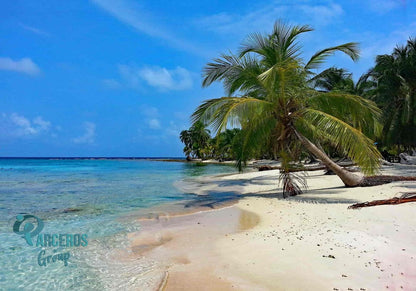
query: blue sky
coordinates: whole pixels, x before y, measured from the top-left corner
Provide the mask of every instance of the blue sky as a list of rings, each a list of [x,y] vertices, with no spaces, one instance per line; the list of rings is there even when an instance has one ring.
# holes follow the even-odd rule
[[[293,24],[309,24],[316,30],[301,37],[305,59],[321,48],[352,41],[360,43],[362,57],[356,64],[342,55],[333,56],[323,68],[335,65],[349,69],[356,78],[372,66],[376,55],[390,53],[396,44],[404,44],[409,36],[416,37],[416,6],[414,1],[399,0],[323,1],[193,1],[73,0],[69,1],[23,0],[8,1],[1,0],[0,16],[0,156],[182,156],[182,145],[178,138],[179,132],[189,127],[189,115],[206,98],[222,97],[223,91],[220,84],[201,89],[201,70],[206,63],[223,52],[234,51],[250,32],[269,32],[275,20],[281,19]]]

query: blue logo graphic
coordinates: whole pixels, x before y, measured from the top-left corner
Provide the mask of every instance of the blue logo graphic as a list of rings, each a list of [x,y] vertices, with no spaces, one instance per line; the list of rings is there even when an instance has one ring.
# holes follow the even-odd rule
[[[40,234],[44,227],[43,221],[34,215],[26,214],[20,214],[16,216],[16,220],[13,225],[13,232],[23,237],[29,246],[34,246],[43,248],[39,253],[37,260],[39,266],[44,266],[45,268],[48,264],[60,261],[64,263],[64,266],[68,266],[68,261],[70,257],[70,252],[57,253],[58,249],[53,249],[51,254],[47,254],[47,248],[54,248],[58,247],[61,248],[84,247],[88,246],[88,238],[87,234],[81,234],[77,233],[73,234],[69,233],[50,233]],[[31,238],[36,236],[35,245]]]
[[[42,220],[37,217],[33,215],[22,215],[20,214],[16,216],[16,220],[13,226],[13,231],[17,234],[22,236],[30,246],[33,246],[32,238],[41,232],[44,226],[44,224]],[[25,221],[30,219],[34,219],[38,222],[37,223],[36,229],[32,222],[26,222],[23,227],[23,230],[20,230],[22,224]]]

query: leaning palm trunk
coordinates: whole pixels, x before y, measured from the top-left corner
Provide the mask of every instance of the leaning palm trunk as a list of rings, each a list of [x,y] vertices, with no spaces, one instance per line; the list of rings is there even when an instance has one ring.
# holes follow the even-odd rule
[[[361,175],[354,173],[348,171],[334,162],[322,151],[314,144],[308,139],[296,131],[295,132],[300,141],[310,153],[311,153],[316,157],[321,160],[321,162],[334,172],[343,182],[346,186],[351,187],[359,186],[364,179],[365,178]]]

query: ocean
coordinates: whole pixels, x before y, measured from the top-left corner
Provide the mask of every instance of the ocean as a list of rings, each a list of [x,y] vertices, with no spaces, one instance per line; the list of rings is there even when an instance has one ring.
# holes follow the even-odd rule
[[[87,290],[125,289],[150,286],[157,275],[157,263],[143,259],[131,261],[127,259],[120,261],[108,255],[129,250],[128,232],[140,231],[139,217],[154,216],[160,215],[156,209],[162,209],[166,212],[190,205],[198,198],[191,193],[184,193],[174,186],[176,181],[182,181],[198,176],[237,172],[233,166],[208,164],[200,165],[193,163],[157,161],[142,159],[0,159],[0,290],[43,290],[51,288],[58,290],[66,290],[70,289]],[[41,219],[42,228],[34,217]],[[30,222],[33,227],[25,227]],[[35,233],[38,227],[41,232]]]

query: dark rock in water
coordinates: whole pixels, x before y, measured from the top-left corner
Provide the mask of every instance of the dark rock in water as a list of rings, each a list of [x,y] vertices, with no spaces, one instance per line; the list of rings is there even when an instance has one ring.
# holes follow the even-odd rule
[[[273,168],[271,166],[267,165],[263,165],[257,168],[259,169],[257,170],[262,171],[273,170]]]
[[[66,213],[79,212],[82,210],[78,208],[68,208],[66,209],[65,209],[61,212]]]

